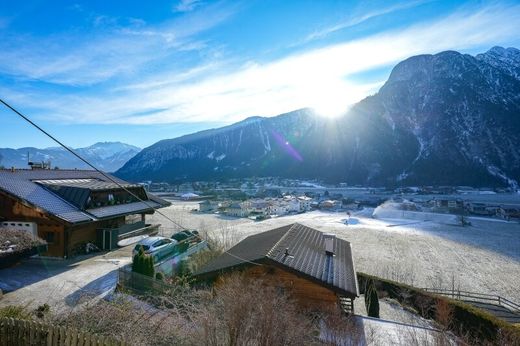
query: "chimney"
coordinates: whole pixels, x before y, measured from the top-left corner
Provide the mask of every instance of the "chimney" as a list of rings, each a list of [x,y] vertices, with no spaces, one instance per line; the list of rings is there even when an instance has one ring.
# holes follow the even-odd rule
[[[323,235],[325,246],[325,251],[327,255],[332,256],[334,255],[334,241],[336,237],[335,234],[329,233],[323,233]]]

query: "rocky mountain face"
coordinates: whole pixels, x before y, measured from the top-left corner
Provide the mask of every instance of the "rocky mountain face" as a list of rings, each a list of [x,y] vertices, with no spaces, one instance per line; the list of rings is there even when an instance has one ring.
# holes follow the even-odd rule
[[[368,185],[429,185],[518,186],[520,177],[520,51],[513,48],[494,47],[486,53],[472,56],[452,51],[412,57],[398,64],[392,71],[388,80],[378,93],[363,100],[354,106],[342,117],[335,119],[321,118],[307,108],[271,118],[253,117],[230,126],[159,142],[143,150],[123,166],[116,174],[123,178],[135,181],[143,180],[166,181],[200,180],[255,176],[276,176],[298,178],[318,178],[326,181]]]
[[[16,149],[0,148],[0,165],[5,167],[28,168],[28,155],[31,162],[51,161],[52,167],[58,167],[64,169],[92,169],[61,147],[54,147],[41,149],[30,147]],[[87,147],[74,149],[77,153],[90,162],[96,167],[108,172],[114,172],[123,166],[127,161],[138,153],[141,149],[134,146],[118,142],[101,142]]]

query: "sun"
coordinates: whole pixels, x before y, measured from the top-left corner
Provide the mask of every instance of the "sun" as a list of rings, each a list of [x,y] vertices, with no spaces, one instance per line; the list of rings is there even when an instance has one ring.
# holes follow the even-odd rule
[[[336,118],[344,115],[355,100],[353,98],[355,92],[355,88],[353,88],[344,81],[328,81],[320,83],[319,87],[314,89],[314,92],[309,99],[311,106],[318,115],[328,118]]]

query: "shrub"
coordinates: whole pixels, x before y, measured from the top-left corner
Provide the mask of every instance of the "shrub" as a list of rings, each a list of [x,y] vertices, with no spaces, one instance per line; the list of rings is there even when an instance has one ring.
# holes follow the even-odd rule
[[[141,246],[138,252],[134,257],[132,264],[132,271],[141,274],[151,277],[154,277],[155,273],[154,262],[153,256],[145,254],[143,249]]]
[[[441,324],[449,322],[447,328],[460,337],[484,345],[501,345],[500,338],[506,337],[510,340],[520,339],[520,329],[482,310],[462,302],[429,293],[417,288],[358,272],[358,281],[361,288],[369,280],[373,280],[375,285],[379,291],[384,291],[390,298],[394,298],[402,304],[416,309],[422,317],[429,319],[436,319],[438,323]],[[440,315],[437,309],[444,310]],[[445,318],[449,316],[451,320]],[[444,303],[448,306],[443,307]]]
[[[39,238],[35,237],[30,233],[26,231],[9,228],[2,228],[0,235],[0,257],[6,256],[17,253],[23,252],[42,245],[46,245],[45,241]]]
[[[194,339],[205,345],[309,345],[316,341],[313,334],[317,329],[305,314],[297,310],[296,305],[285,295],[272,286],[265,285],[258,281],[247,279],[243,276],[235,273],[222,279],[215,289],[215,300],[205,309],[201,309],[195,319],[199,327]]]
[[[379,318],[379,303],[377,290],[374,283],[374,279],[371,279],[366,282],[365,294],[364,296],[365,300],[365,304],[368,316],[372,317]]]
[[[31,319],[31,315],[30,313],[25,306],[14,306],[11,305],[0,308],[0,318],[7,318],[26,319]]]

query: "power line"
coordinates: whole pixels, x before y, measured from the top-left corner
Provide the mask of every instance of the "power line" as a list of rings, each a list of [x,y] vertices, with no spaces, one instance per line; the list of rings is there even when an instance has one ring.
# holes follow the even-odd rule
[[[104,177],[112,182],[135,198],[149,207],[169,221],[183,230],[187,230],[187,228],[181,225],[163,213],[158,209],[129,190],[124,186],[107,174],[96,167],[73,150],[64,144],[59,140],[20,112],[2,99],[0,97],[0,102],[31,125],[47,136],[73,155],[80,160],[99,173]],[[261,265],[261,264],[253,262],[235,255],[227,251],[222,251],[225,253],[235,258],[248,263],[256,265]],[[200,238],[199,234],[196,236]],[[182,241],[178,243],[182,243]]]
[[[77,153],[72,149],[67,146],[60,141],[24,115],[7,103],[1,98],[0,101],[3,104],[30,124],[36,128],[57,143],[77,158],[99,173],[104,177],[114,183],[119,187],[141,202],[148,206],[174,224],[184,230],[187,229],[181,225],[164,214],[157,209],[152,205],[135,194],[129,190],[117,181],[107,174],[100,170]]]

